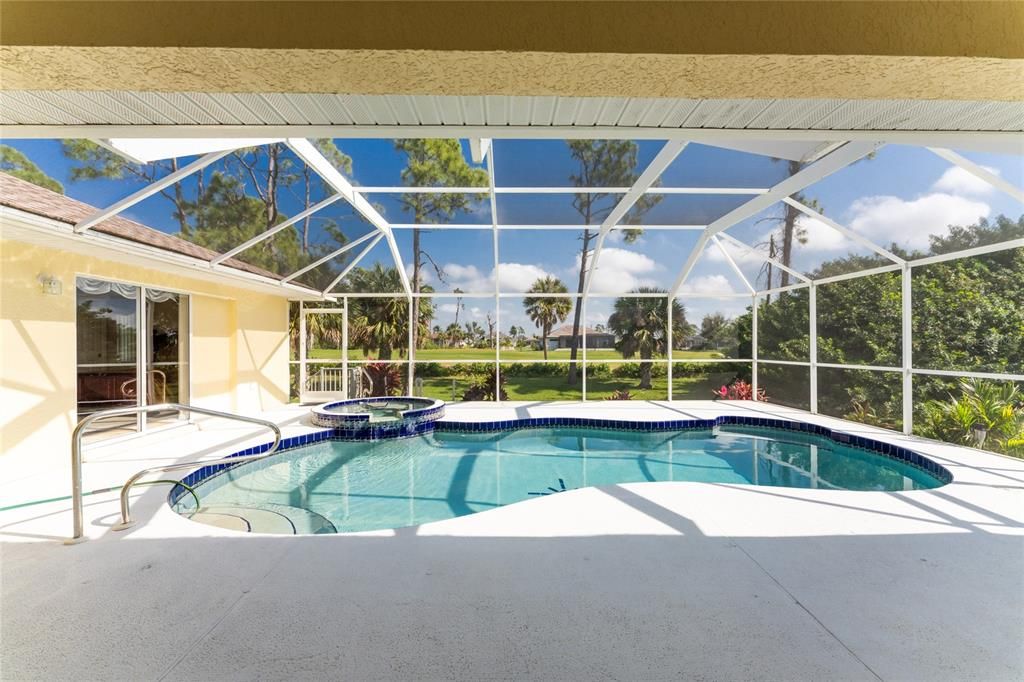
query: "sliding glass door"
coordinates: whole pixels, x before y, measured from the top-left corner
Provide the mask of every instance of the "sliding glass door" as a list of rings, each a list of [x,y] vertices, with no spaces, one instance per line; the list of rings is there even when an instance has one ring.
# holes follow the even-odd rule
[[[189,301],[186,295],[92,278],[78,278],[76,284],[77,306],[77,397],[79,418],[103,409],[170,402],[188,403],[188,371]],[[145,429],[148,423],[161,423],[178,418],[177,412],[139,417],[112,418],[99,422],[91,432],[93,437],[118,435]]]
[[[188,404],[188,296],[152,289],[146,289],[146,321],[147,339],[145,377],[147,396],[147,404],[174,403]],[[179,418],[177,411],[169,414],[151,413],[147,418],[152,422]]]

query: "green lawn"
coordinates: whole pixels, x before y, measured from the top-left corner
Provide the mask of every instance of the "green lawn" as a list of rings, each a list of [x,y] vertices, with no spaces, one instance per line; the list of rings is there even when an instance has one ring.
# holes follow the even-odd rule
[[[495,351],[491,349],[461,348],[432,348],[417,350],[416,361],[455,362],[470,360],[495,360]],[[543,361],[543,352],[535,350],[507,350],[503,349],[501,353],[502,360],[514,360]],[[673,351],[673,359],[680,360],[722,357],[718,353],[703,351]],[[587,350],[587,358],[595,360],[622,360],[622,354],[614,350]],[[309,349],[309,357],[313,359],[341,359],[341,349]],[[549,351],[549,361],[569,361],[569,350]],[[378,356],[375,352],[366,357],[359,349],[349,349],[349,360],[374,359]],[[393,359],[401,359],[395,354]]]
[[[504,386],[510,400],[550,401],[559,400],[579,400],[583,397],[581,385],[569,386],[565,375],[536,377],[504,376]],[[624,389],[629,391],[634,400],[667,400],[668,377],[653,377],[651,389],[639,390],[639,379],[633,378],[603,377],[598,378],[588,377],[587,386],[588,400],[598,400],[609,396],[615,391]],[[714,369],[703,375],[674,377],[673,398],[678,400],[687,399],[712,399],[712,391],[735,377],[735,371],[723,368],[724,372]],[[467,376],[449,377],[424,377],[423,382],[423,395],[449,401],[458,401],[475,379]]]

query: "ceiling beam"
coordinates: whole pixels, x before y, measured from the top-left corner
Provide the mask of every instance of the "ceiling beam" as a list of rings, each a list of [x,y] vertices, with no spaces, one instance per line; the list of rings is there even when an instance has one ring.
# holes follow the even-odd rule
[[[849,142],[816,162],[807,166],[772,187],[767,193],[757,196],[709,224],[691,252],[670,291],[671,296],[677,295],[693,268],[704,246],[709,238],[750,217],[793,194],[863,158],[882,145],[879,141]]]
[[[376,245],[385,235],[377,233],[374,238],[341,272],[322,292],[323,296],[327,296],[351,271]]]
[[[837,140],[864,141],[1007,153],[1024,153],[1024,138],[1019,131],[838,130],[828,129],[756,129],[688,128],[620,126],[430,125],[239,125],[226,124],[206,125],[105,125],[73,124],[69,125],[0,125],[0,137],[12,139],[137,138],[157,137],[164,138],[255,138],[382,138],[387,139],[420,138],[486,137],[496,139],[609,139],[660,140],[683,139],[696,143],[714,145],[716,141],[765,140],[833,142]]]
[[[364,196],[357,191],[353,186],[327,159],[309,140],[302,138],[288,138],[286,142],[289,148],[350,203],[356,211],[372,224],[386,239],[406,295],[411,295],[412,291],[395,238],[388,222]]]
[[[1024,202],[1024,191],[998,175],[954,152],[948,149],[933,147],[928,147],[930,151],[949,162],[957,166],[994,187],[1008,194],[1019,202]]]
[[[360,244],[380,234],[374,231],[348,243],[336,250],[315,261],[285,277],[281,280],[282,284],[286,283],[354,248]]]
[[[757,257],[763,261],[769,263],[783,271],[788,273],[801,281],[809,283],[811,280],[800,272],[784,265],[779,261],[764,254],[758,251],[754,248],[734,238],[726,232],[717,234],[717,238],[727,241],[731,244],[740,249]]]
[[[879,255],[897,264],[904,264],[904,260],[890,251],[876,244],[872,241],[803,204],[787,196],[783,202],[795,208],[808,216],[821,222],[855,242],[864,246]]]
[[[657,182],[661,175],[686,147],[688,142],[684,140],[674,140],[666,143],[600,225],[596,243],[590,264],[585,274],[584,296],[588,296],[592,284],[594,273],[598,266],[605,239],[609,233],[628,213],[649,188]]]
[[[325,207],[343,198],[340,194],[334,194],[288,219],[253,237],[236,247],[222,254],[211,261],[211,265],[216,265],[244,251],[310,216]]]
[[[717,236],[712,236],[711,239],[717,247],[731,268],[744,285],[750,294],[756,293],[755,287],[750,282],[743,273]]]
[[[148,185],[110,206],[94,213],[77,223],[74,227],[74,231],[80,234],[136,204],[156,194],[165,188],[202,169],[229,154],[233,150],[226,150],[208,154],[180,169]]]

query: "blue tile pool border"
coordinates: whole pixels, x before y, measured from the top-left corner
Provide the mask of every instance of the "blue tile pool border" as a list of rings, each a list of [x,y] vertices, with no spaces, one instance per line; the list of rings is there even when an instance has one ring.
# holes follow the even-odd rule
[[[927,457],[908,448],[876,439],[860,436],[818,425],[793,420],[723,414],[713,419],[694,419],[651,421],[634,421],[570,417],[540,417],[481,422],[463,422],[442,419],[438,421],[428,420],[373,426],[362,425],[350,427],[326,428],[301,435],[284,438],[275,454],[328,440],[347,441],[375,441],[387,439],[412,437],[435,431],[453,433],[482,433],[534,428],[571,427],[639,432],[705,430],[721,426],[743,426],[775,428],[824,437],[841,444],[865,450],[877,455],[898,461],[928,473],[945,484],[952,482],[953,476],[948,469]],[[201,467],[181,479],[181,483],[193,487],[223,471],[247,463],[243,458],[238,463],[225,463]],[[266,452],[272,443],[265,443],[235,452],[227,456],[242,458]],[[188,491],[180,485],[175,485],[167,497],[173,506]]]

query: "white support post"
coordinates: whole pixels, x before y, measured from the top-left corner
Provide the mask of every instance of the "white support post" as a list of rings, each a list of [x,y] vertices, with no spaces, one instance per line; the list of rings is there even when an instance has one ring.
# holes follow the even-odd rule
[[[587,335],[586,331],[587,327],[587,299],[584,295],[581,305],[582,327],[582,334],[581,338],[582,342],[581,379],[581,400],[585,402],[587,399]]]
[[[810,374],[809,378],[810,404],[810,411],[814,414],[818,414],[818,386],[817,341],[817,285],[812,282],[809,288],[809,342]]]
[[[991,172],[985,168],[948,149],[935,147],[927,147],[930,151],[947,161],[952,163],[978,178],[1011,196],[1019,202],[1024,202],[1024,189],[1017,187],[1003,178]]]
[[[234,151],[230,149],[208,154],[180,169],[150,184],[125,198],[106,208],[96,212],[74,225],[74,232],[80,234],[136,204],[157,193],[163,189],[175,183],[224,157]]]
[[[871,142],[848,142],[841,147],[775,185],[767,192],[757,196],[710,223],[694,247],[670,292],[673,296],[678,294],[704,247],[708,238],[725,230],[742,221],[754,216],[761,211],[866,156],[883,144],[872,140]]]
[[[493,145],[490,140],[480,140],[481,150],[480,154],[481,160],[485,160],[488,177],[489,201],[492,220],[492,234],[494,266],[493,270],[496,337],[494,376],[495,380],[495,402],[501,402],[501,351],[500,278],[499,238],[494,165],[494,154]]]
[[[667,400],[673,401],[673,310],[675,299],[670,296],[666,298],[668,308],[667,315],[667,321],[666,340],[667,346],[666,350],[668,363],[667,368],[667,379],[668,383],[667,392]]]
[[[411,296],[408,300],[408,321],[407,360],[407,390],[406,395],[413,395],[415,375],[415,352],[414,331],[417,321],[414,317],[414,300]]]
[[[752,316],[751,339],[752,346],[751,350],[752,366],[752,383],[753,398],[757,399],[759,383],[758,376],[758,297],[756,293],[752,297]]]
[[[349,299],[346,295],[343,299],[343,305],[342,320],[343,324],[342,335],[342,366],[343,372],[342,387],[343,395],[347,400],[350,396],[349,390],[348,363],[348,329],[349,307]]]
[[[307,378],[307,327],[306,314],[304,306],[304,301],[300,300],[299,315],[299,374],[298,391],[301,402],[302,395],[306,392]]]
[[[265,240],[287,228],[303,220],[307,217],[332,204],[343,197],[339,194],[335,194],[261,233],[256,235],[240,245],[226,252],[211,260],[211,266],[215,266]]]
[[[901,290],[902,304],[902,391],[903,432],[908,435],[913,434],[913,390],[912,369],[913,365],[912,350],[912,269],[909,264],[905,264],[902,270]]]

